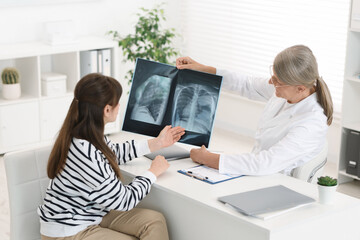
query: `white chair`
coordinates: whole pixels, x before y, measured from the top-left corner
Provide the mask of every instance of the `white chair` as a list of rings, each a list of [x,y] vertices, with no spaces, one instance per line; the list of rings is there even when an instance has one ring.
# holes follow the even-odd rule
[[[324,167],[327,161],[328,146],[328,142],[326,141],[324,145],[324,147],[322,151],[316,156],[314,158],[303,165],[296,168],[292,170],[291,176],[308,182],[311,183],[316,183],[319,176],[321,176]]]
[[[5,168],[7,177],[9,195],[10,213],[10,240],[41,240],[39,217],[36,211],[38,206],[42,204],[49,181],[46,170],[48,158],[51,150],[51,146],[36,149],[10,153],[4,155]]]

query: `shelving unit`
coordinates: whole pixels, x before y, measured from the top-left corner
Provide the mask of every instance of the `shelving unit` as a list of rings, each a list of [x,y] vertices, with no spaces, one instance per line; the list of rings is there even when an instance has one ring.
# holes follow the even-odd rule
[[[31,42],[7,45],[0,45],[0,71],[6,67],[14,67],[19,70],[21,87],[21,98],[14,100],[6,100],[2,98],[2,83],[0,86],[0,154],[19,149],[43,144],[47,144],[53,141],[63,122],[73,97],[73,91],[80,77],[80,52],[98,49],[111,49],[111,75],[117,79],[118,71],[118,50],[117,43],[106,39],[95,37],[85,37],[78,40],[76,44],[56,46],[51,46],[41,42]],[[43,96],[41,93],[41,74],[46,72],[55,72],[63,74],[67,76],[66,85],[66,93],[59,96]],[[120,124],[118,120],[117,122],[105,125],[105,134],[115,133],[120,131]]]
[[[339,183],[343,183],[350,182],[354,180],[360,180],[360,179],[357,175],[349,174],[346,170],[348,166],[350,158],[346,154],[348,151],[349,143],[344,135],[346,131],[360,132],[360,108],[357,106],[360,102],[360,25],[360,0],[352,0],[350,12],[350,17],[348,33],[347,46],[345,72],[345,77],[343,85],[342,119],[342,134],[339,164],[339,168],[338,177]],[[360,150],[360,145],[355,147]],[[360,164],[360,158],[357,163]]]

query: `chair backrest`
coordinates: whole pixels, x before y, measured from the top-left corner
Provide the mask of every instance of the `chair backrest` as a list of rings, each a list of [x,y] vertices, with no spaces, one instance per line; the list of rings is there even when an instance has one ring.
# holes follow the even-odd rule
[[[37,213],[37,207],[42,204],[49,181],[46,170],[48,158],[51,150],[51,146],[35,149],[8,153],[4,155],[5,168],[7,177],[9,195],[10,215],[10,240],[41,240],[39,217]]]
[[[324,147],[320,153],[314,157],[314,158],[303,165],[296,168],[292,171],[291,176],[306,181],[310,183],[315,183],[317,182],[317,178],[321,175],[324,167],[327,161],[328,146],[328,142],[326,141],[324,145]]]

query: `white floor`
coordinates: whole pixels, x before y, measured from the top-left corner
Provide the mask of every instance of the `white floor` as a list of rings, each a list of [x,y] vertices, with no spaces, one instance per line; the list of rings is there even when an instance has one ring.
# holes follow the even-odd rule
[[[10,221],[9,204],[7,187],[5,171],[3,158],[0,154],[0,240],[10,240]],[[360,199],[360,181],[356,181],[349,183],[338,186],[337,191]],[[328,162],[325,167],[323,175],[328,175],[333,177],[337,177],[337,164]],[[249,148],[253,143],[253,139],[246,137],[239,136],[232,133],[226,133],[230,137],[236,138],[234,142],[239,142],[239,140]],[[216,133],[217,135],[219,130],[215,129],[212,141],[216,141]],[[113,141],[117,140],[117,134],[109,136]],[[216,146],[221,146],[221,143],[217,143]],[[233,149],[237,149],[238,146],[235,145]]]

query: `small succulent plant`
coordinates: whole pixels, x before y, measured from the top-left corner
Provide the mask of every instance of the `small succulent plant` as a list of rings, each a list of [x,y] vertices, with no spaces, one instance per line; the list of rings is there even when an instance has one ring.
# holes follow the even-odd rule
[[[335,178],[333,178],[329,176],[322,176],[318,178],[318,184],[324,186],[336,186],[337,184],[337,179]]]
[[[9,67],[3,70],[1,76],[3,84],[14,84],[19,83],[19,74],[17,70],[17,69]]]

